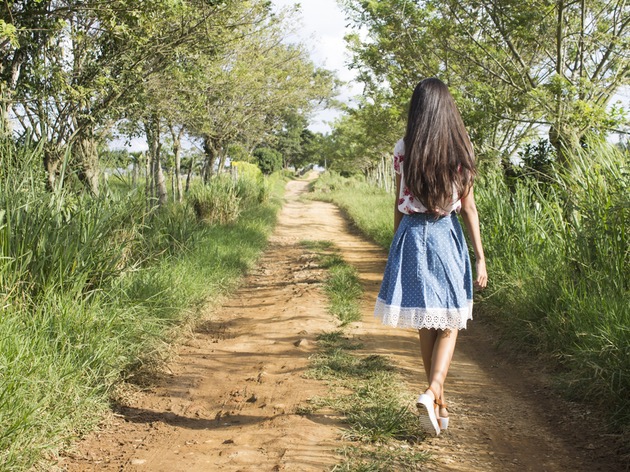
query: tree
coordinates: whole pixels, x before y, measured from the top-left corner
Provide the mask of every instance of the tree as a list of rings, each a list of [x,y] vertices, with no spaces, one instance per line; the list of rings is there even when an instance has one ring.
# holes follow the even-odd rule
[[[281,154],[285,167],[293,166],[297,167],[301,159],[302,151],[302,136],[307,124],[306,118],[293,110],[284,117],[282,129],[277,134],[275,149]]]
[[[205,86],[199,88],[196,97],[192,100],[195,117],[192,129],[194,134],[201,138],[206,156],[203,175],[206,180],[213,174],[214,168],[223,169],[229,145],[237,142],[252,150],[263,143],[269,144],[274,142],[286,116],[291,115],[307,116],[317,104],[329,98],[334,92],[335,81],[331,73],[315,67],[303,46],[287,44],[283,41],[287,33],[284,16],[272,16],[262,9],[246,15],[251,22],[249,26],[241,28],[241,38],[221,54],[220,60],[201,64]]]
[[[390,158],[394,144],[404,134],[404,115],[399,108],[389,103],[389,97],[379,94],[374,94],[377,100],[369,98],[361,100],[356,108],[347,108],[344,115],[334,122],[331,134],[326,137],[322,152],[327,159],[329,167],[344,174],[368,173],[385,157]]]
[[[0,50],[3,54],[0,64],[0,114],[5,122],[15,115],[22,129],[31,131],[37,140],[43,143],[48,185],[51,189],[56,186],[63,157],[70,154],[69,166],[94,194],[98,194],[99,170],[99,149],[112,128],[122,120],[133,133],[146,136],[149,147],[149,194],[155,194],[161,202],[166,201],[166,187],[161,152],[164,136],[169,134],[173,147],[175,180],[180,181],[181,141],[186,134],[200,137],[205,153],[204,177],[208,178],[217,166],[223,168],[229,145],[239,143],[250,153],[261,143],[274,140],[286,114],[294,113],[306,117],[314,107],[333,93],[334,79],[329,72],[315,67],[302,45],[290,45],[283,41],[287,33],[286,13],[274,14],[267,0],[161,0],[153,2],[82,0],[26,0],[4,2],[0,7]],[[178,183],[176,192],[181,200],[182,188]]]
[[[258,166],[265,175],[268,175],[282,168],[282,155],[276,150],[267,147],[263,147],[255,150],[254,155],[256,162]]]
[[[620,113],[608,103],[616,91],[630,81],[629,32],[630,16],[626,2],[621,0],[609,2],[590,0],[569,1],[461,0],[411,2],[404,0],[367,1],[345,0],[344,4],[347,14],[356,27],[367,30],[368,39],[360,42],[358,33],[348,37],[353,53],[353,64],[365,83],[368,97],[385,89],[393,98],[392,105],[402,108],[417,81],[428,76],[438,76],[446,82],[454,93],[478,150],[492,158],[507,159],[536,131],[546,128],[561,161],[566,155],[563,149],[577,146],[586,132],[604,133],[618,125]]]
[[[135,99],[139,88],[149,78],[171,64],[181,48],[197,41],[200,31],[215,31],[233,2],[215,2],[208,0],[162,0],[151,2],[150,6],[128,0],[116,0],[112,2],[68,0],[27,0],[2,3],[0,10],[5,32],[10,25],[14,34],[0,43],[4,53],[1,79],[4,118],[13,111],[24,129],[31,129],[38,140],[45,142],[45,163],[50,187],[54,187],[62,157],[69,147],[73,150],[72,164],[80,177],[93,193],[98,193],[98,144]]]

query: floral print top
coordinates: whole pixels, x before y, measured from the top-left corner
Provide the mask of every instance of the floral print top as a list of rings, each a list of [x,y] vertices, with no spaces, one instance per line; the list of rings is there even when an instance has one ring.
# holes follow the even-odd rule
[[[402,163],[404,159],[405,148],[403,139],[400,139],[396,144],[394,150],[394,169],[396,173],[401,175],[401,179],[400,192],[398,198],[398,208],[403,214],[424,213],[428,212],[427,208],[415,197],[410,192],[405,183]],[[453,202],[449,211],[440,211],[439,214],[446,215],[453,211],[459,212],[461,208],[461,201],[458,197],[457,193],[454,189],[453,196]]]

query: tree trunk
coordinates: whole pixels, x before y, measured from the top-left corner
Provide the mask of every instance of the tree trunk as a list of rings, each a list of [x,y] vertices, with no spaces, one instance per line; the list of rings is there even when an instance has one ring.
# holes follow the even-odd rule
[[[1,129],[1,133],[6,136],[11,136],[13,131],[12,123],[10,119],[11,109],[11,102],[10,93],[0,95],[0,111]]]
[[[15,52],[11,65],[11,72],[9,82],[4,90],[2,90],[0,105],[0,112],[2,123],[2,132],[7,136],[12,136],[13,128],[11,121],[11,116],[13,108],[13,94],[17,86],[21,71],[21,67],[25,58],[25,54],[22,48]]]
[[[85,186],[92,194],[97,196],[99,193],[99,176],[100,172],[98,158],[98,152],[97,143],[90,131],[81,134],[75,142],[75,150],[78,160],[78,177]]]
[[[158,201],[159,205],[163,205],[167,203],[168,198],[167,193],[166,181],[161,162],[161,149],[162,145],[159,141],[157,144],[157,149],[155,150],[154,161],[155,179]]]
[[[214,166],[216,161],[217,153],[214,141],[209,135],[205,135],[203,144],[205,156],[206,157],[203,168],[202,173],[203,182],[206,183],[208,182],[214,171]]]
[[[571,151],[577,149],[580,145],[581,136],[577,131],[573,130],[566,126],[560,125],[552,125],[549,130],[549,141],[556,151],[557,161],[561,166],[565,168],[570,164],[569,160]]]
[[[54,191],[56,187],[61,164],[63,160],[63,151],[53,144],[44,146],[44,147],[43,160],[44,165],[47,175],[47,179],[46,186],[49,191]]]
[[[555,112],[554,123],[551,125],[548,133],[550,142],[555,149],[558,163],[565,167],[567,161],[567,151],[570,144],[567,139],[567,134],[564,129],[563,120],[564,111],[563,106],[563,97],[561,91],[556,91],[555,94]],[[565,6],[563,0],[559,0],[556,4],[557,13],[556,24],[556,55],[555,59],[556,63],[556,73],[559,79],[564,79],[564,53],[563,49],[564,35],[564,12]]]
[[[144,153],[145,161],[145,192],[147,203],[153,198],[152,190],[153,190],[152,178],[151,165],[151,161],[150,152]]]
[[[181,202],[183,198],[183,192],[181,178],[181,139],[185,130],[182,128],[176,133],[173,126],[169,126],[171,133],[173,141],[173,151],[174,153],[175,167],[176,195],[176,201]]]
[[[185,192],[188,193],[190,189],[190,185],[192,177],[193,170],[194,164],[194,159],[191,158],[189,169],[187,175],[186,181]]]
[[[167,201],[167,190],[165,178],[161,163],[161,155],[160,128],[160,121],[158,116],[154,115],[145,122],[145,130],[149,151],[151,175],[152,177],[151,196],[157,196],[159,205],[164,205]]]
[[[224,149],[220,153],[219,163],[218,167],[217,172],[220,173],[224,172],[225,168],[225,162],[226,160],[227,154]]]
[[[170,174],[170,180],[171,192],[173,200],[174,201],[176,201],[175,180],[175,174],[176,173],[172,172]]]
[[[139,163],[135,159],[132,163],[132,186],[134,189],[137,188],[139,175]]]

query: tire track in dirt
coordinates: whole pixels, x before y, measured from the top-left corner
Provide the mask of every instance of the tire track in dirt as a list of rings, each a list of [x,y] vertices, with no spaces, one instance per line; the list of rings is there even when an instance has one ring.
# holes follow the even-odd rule
[[[60,471],[329,471],[339,460],[335,451],[341,444],[342,419],[333,412],[322,411],[304,417],[295,412],[310,398],[328,393],[324,383],[302,377],[310,356],[316,351],[315,338],[319,333],[336,329],[336,323],[327,312],[326,298],[319,286],[324,274],[298,244],[302,240],[330,240],[341,249],[344,259],[358,269],[365,291],[362,303],[364,321],[351,325],[346,332],[363,342],[363,352],[388,356],[398,368],[412,393],[425,388],[416,332],[412,330],[396,330],[383,327],[373,320],[372,311],[387,253],[355,233],[335,206],[326,203],[299,201],[299,195],[306,191],[307,181],[291,181],[287,186],[286,203],[280,213],[278,225],[258,266],[245,278],[242,288],[213,313],[180,348],[167,374],[150,389],[132,396],[99,428],[58,461]],[[620,470],[604,436],[594,431],[587,435],[574,427],[589,419],[588,413],[556,400],[548,393],[543,379],[529,367],[516,366],[494,353],[488,333],[473,320],[471,329],[462,334],[449,375],[448,388],[452,419],[448,433],[427,441],[419,447],[432,451],[435,459],[422,469],[429,471],[565,471]]]

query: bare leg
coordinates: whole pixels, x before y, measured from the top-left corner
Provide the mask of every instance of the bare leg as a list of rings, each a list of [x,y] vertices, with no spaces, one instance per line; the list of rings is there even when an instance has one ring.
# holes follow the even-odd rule
[[[424,392],[434,397],[433,392],[437,392],[444,403],[444,384],[452,358],[456,343],[458,330],[435,330],[421,329],[419,331],[421,346],[421,352],[430,390]],[[448,413],[444,408],[438,413],[442,417],[446,417]]]
[[[434,348],[438,333],[438,331],[433,329],[420,329],[419,331],[420,345],[422,358],[425,371],[428,383],[430,384],[432,359]]]

